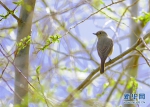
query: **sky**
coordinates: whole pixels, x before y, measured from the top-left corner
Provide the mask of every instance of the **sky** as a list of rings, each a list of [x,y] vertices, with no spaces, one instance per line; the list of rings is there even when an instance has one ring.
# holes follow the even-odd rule
[[[52,67],[55,59],[59,58],[63,58],[63,55],[54,53],[56,52],[47,50],[43,52],[40,52],[34,56],[35,48],[37,46],[31,45],[30,50],[31,65],[30,66],[31,71],[35,71],[36,68],[40,65],[42,66],[41,71],[43,74],[43,84],[45,84],[52,88],[52,93],[54,90],[55,96],[60,100],[64,99],[68,94],[65,84],[64,86],[60,84],[62,82],[67,83],[75,89],[91,72],[92,70],[97,68],[99,66],[95,63],[87,60],[78,59],[78,60],[73,57],[69,57],[60,63],[59,65],[63,67],[67,67],[72,69],[72,72],[68,72],[68,70],[57,71],[57,69],[52,70],[53,77],[51,77],[50,73],[44,73],[49,70],[51,65]],[[127,38],[123,40],[117,40],[121,37],[123,37],[129,34],[131,30],[130,25],[128,19],[132,18],[129,13],[123,18],[123,22],[129,26],[122,25],[115,34],[117,24],[109,18],[105,18],[105,15],[97,14],[70,30],[71,34],[72,33],[86,45],[86,49],[90,50],[94,47],[92,54],[93,58],[95,59],[97,63],[101,63],[97,53],[96,48],[97,37],[93,34],[100,30],[106,31],[109,36],[114,39],[114,51],[110,58],[112,59],[116,57],[125,51],[130,48],[129,39]],[[42,34],[38,32],[37,28],[42,29],[42,27],[47,25],[49,30],[41,33],[46,34],[52,35],[58,33],[59,33],[63,36],[60,40],[60,43],[52,44],[51,48],[64,53],[69,54],[72,52],[79,50],[80,52],[74,55],[83,57],[88,58],[88,55],[85,54],[83,48],[79,45],[77,43],[70,35],[65,35],[66,32],[62,30],[58,31],[56,30],[59,26],[53,19],[49,18],[40,21],[41,25],[35,24],[32,27],[32,40],[38,43],[44,44],[45,43],[41,35]],[[57,18],[63,22],[63,21],[68,29],[72,27],[81,21],[85,19],[92,13],[96,11],[95,9],[91,9],[89,5],[85,5],[66,13],[57,16]],[[104,74],[93,81],[91,92],[87,89],[90,87],[85,88],[81,94],[85,98],[95,98],[97,94],[103,92],[103,85],[109,81],[107,79]],[[140,65],[138,71],[137,79],[141,80],[145,80],[146,84],[150,83],[150,78],[149,68],[142,57],[141,59],[140,57],[139,62]],[[5,99],[9,96],[13,96],[13,93],[5,82],[1,78],[0,83],[0,93],[1,91],[0,98],[1,100],[10,101],[11,105],[14,97],[11,97],[11,100]],[[40,0],[38,0],[36,4],[35,14],[34,21],[49,13],[48,8],[44,7]],[[53,11],[60,11],[70,6],[73,6],[79,2],[74,0],[70,5],[65,5],[58,0],[59,4],[57,2],[51,1],[47,2]],[[144,107],[148,106],[150,97],[149,95],[150,91],[149,87],[139,82],[138,90],[137,88],[138,93],[145,93],[146,97],[144,104],[140,104],[140,106]],[[14,77],[14,74],[9,74],[10,71],[15,69],[11,65],[5,72],[4,78],[8,78],[8,82],[10,86],[14,90],[14,79],[11,78]],[[13,25],[17,23],[15,19],[11,15],[5,20],[0,21],[0,28]],[[1,42],[7,50],[14,50],[14,41],[4,38],[0,38]],[[106,73],[115,80],[117,80],[118,74],[108,70]],[[17,30],[12,30],[8,37],[14,40],[16,38]],[[11,10],[15,7],[9,0],[5,0],[7,1],[3,1]],[[144,8],[147,2],[143,2],[143,4],[140,4],[141,9],[140,7],[139,16],[143,10],[148,8]],[[112,68],[115,71],[121,72],[123,69],[120,69],[121,64],[120,64]],[[87,67],[87,72],[75,72],[74,66],[79,68],[84,71]],[[149,23],[143,30],[143,33],[149,31]],[[6,14],[6,10],[2,7],[0,7],[1,11],[0,14]],[[121,17],[117,14],[109,14],[113,16],[118,18]],[[19,16],[19,8],[17,8],[18,12],[16,12],[16,15]],[[0,35],[4,35],[7,32],[3,31]],[[105,4],[109,4],[111,1],[107,0]],[[108,96],[102,96],[102,102],[106,97]],[[121,51],[117,44],[121,44]],[[116,13],[120,11],[119,9],[114,10]],[[129,6],[129,0],[125,2]],[[54,88],[58,83],[57,90]],[[46,81],[51,80],[49,84]],[[117,4],[118,8],[121,6]],[[111,88],[107,90],[108,93]],[[76,20],[80,20],[77,23]],[[54,23],[51,26],[50,23]],[[129,36],[135,36],[134,34]],[[30,73],[33,75],[36,73]],[[124,62],[124,67],[126,64]],[[1,71],[2,73],[2,69],[0,67]],[[144,54],[147,55],[147,53]],[[123,102],[123,97],[122,100]],[[113,99],[112,102],[113,104]]]

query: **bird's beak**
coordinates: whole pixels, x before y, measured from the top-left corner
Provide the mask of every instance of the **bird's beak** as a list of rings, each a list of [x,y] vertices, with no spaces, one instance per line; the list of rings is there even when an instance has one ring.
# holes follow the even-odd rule
[[[92,33],[95,35],[96,35],[96,33]]]

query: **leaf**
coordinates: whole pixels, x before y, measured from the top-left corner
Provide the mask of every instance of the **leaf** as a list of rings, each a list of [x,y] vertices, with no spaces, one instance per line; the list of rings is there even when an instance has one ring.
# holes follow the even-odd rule
[[[4,19],[5,15],[1,15],[0,13],[0,17],[3,17]]]
[[[40,49],[43,51],[47,49],[51,43],[60,42],[60,40],[59,40],[62,36],[58,34],[57,34],[53,36],[51,36],[46,40],[46,44]]]
[[[145,12],[144,11],[142,16],[135,17],[131,17],[137,22],[140,21],[144,23],[145,26],[150,20],[150,13]]]
[[[42,51],[46,50],[49,46],[50,45],[44,45],[41,49]]]
[[[57,34],[53,36],[51,36],[49,37],[51,42],[55,43],[56,42],[60,42],[60,40],[59,40],[62,36],[58,34]]]
[[[8,15],[0,15],[0,17],[3,17],[1,18],[6,19]]]
[[[103,89],[107,88],[109,85],[109,83],[105,83],[103,86]]]
[[[121,80],[120,82],[119,80],[120,85],[124,85],[126,81],[125,80]]]
[[[130,89],[133,85],[133,81],[129,81],[127,85],[127,89]]]
[[[38,76],[39,75],[41,70],[41,66],[39,66],[36,68],[36,72]]]
[[[107,7],[108,10],[112,12],[114,11],[109,7]]]
[[[71,86],[70,85],[67,89],[67,92],[72,92],[73,91],[73,87]]]
[[[33,9],[32,8],[30,5],[25,5],[26,10],[29,12]]]
[[[113,79],[110,81],[110,86],[114,86],[115,82]]]
[[[23,4],[23,0],[20,0],[16,2],[12,2],[17,5],[18,5],[18,6]]]
[[[102,4],[106,4],[102,1],[104,0],[94,0],[93,2],[94,6],[98,7]]]

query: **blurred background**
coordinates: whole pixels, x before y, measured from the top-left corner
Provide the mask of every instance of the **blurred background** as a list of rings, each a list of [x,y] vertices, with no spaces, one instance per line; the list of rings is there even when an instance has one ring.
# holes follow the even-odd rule
[[[150,40],[148,37],[145,41],[145,45],[139,45],[129,53],[116,60],[104,69],[106,69],[104,74],[100,75],[98,68],[100,65],[100,60],[96,49],[97,37],[93,34],[100,30],[104,30],[114,41],[114,51],[110,58],[112,60],[133,46],[139,38],[143,38],[149,32],[150,24],[149,22],[150,18],[150,0],[95,0],[36,0],[34,10],[31,26],[31,40],[29,44],[29,61],[25,64],[29,65],[28,84],[29,107],[55,107],[62,103],[76,88],[77,90],[73,99],[69,102],[71,107],[150,107],[149,98],[150,100],[150,68],[149,70],[150,62],[150,51],[148,47],[150,47]],[[9,10],[14,10],[14,14],[18,17],[20,16],[22,6],[21,1],[13,0],[1,0],[0,7],[0,58],[0,107],[12,107],[14,100],[14,94],[18,94],[15,90],[15,70],[17,66],[13,62],[15,59],[16,51],[19,47],[17,39],[18,35],[18,25],[17,21]],[[142,99],[134,99],[141,102],[137,104],[124,104],[125,98],[124,93],[137,94],[143,93],[146,97]],[[85,83],[79,90],[77,87],[85,81]],[[91,75],[90,82],[85,80],[89,75]],[[30,10],[30,5],[25,8]],[[19,61],[24,62],[24,59]],[[105,61],[108,62],[109,58]],[[90,73],[95,72],[93,75]]]

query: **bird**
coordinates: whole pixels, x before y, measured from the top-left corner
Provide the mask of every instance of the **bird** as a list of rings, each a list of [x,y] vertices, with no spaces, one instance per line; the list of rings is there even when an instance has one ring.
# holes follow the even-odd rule
[[[96,33],[92,33],[97,36],[98,40],[97,45],[97,51],[99,56],[101,60],[101,64],[100,73],[103,74],[104,72],[105,62],[107,58],[107,57],[111,55],[113,51],[113,40],[109,37],[105,31],[99,31]]]

